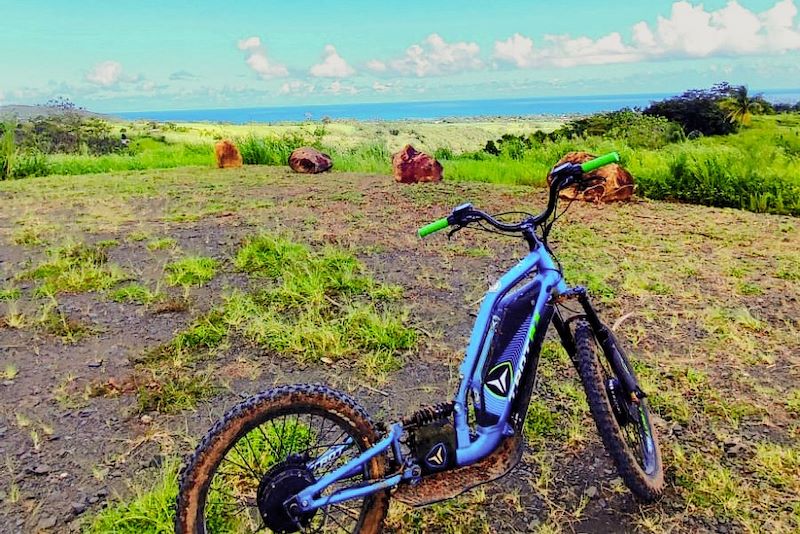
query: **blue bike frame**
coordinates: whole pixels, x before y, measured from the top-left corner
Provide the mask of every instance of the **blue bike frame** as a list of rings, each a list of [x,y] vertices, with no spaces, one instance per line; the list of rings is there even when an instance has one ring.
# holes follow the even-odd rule
[[[539,323],[549,299],[568,292],[565,281],[545,247],[537,240],[532,252],[500,278],[485,295],[460,370],[460,383],[454,403],[454,417],[456,437],[456,467],[462,467],[479,461],[493,452],[504,437],[513,434],[514,430],[509,421],[512,404],[520,382],[531,342],[537,330],[548,326]],[[490,426],[477,425],[474,433],[468,424],[467,403],[469,391],[477,392],[484,386],[485,369],[491,344],[499,318],[496,314],[497,306],[510,291],[528,278],[539,285],[521,359],[513,372],[512,386],[503,404],[498,422]],[[303,513],[328,505],[364,496],[398,485],[401,481],[419,479],[420,475],[414,464],[403,457],[400,445],[403,428],[400,423],[393,423],[385,437],[357,457],[328,474],[300,492],[292,500]],[[367,462],[391,448],[398,464],[404,466],[400,473],[372,483],[343,489],[326,496],[321,496],[322,492],[334,483],[365,472]],[[310,463],[315,464],[324,463],[328,457],[338,457],[338,451],[327,453]]]

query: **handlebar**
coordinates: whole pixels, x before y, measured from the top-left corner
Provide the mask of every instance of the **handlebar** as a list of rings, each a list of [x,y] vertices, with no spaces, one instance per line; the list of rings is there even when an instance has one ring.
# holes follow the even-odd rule
[[[612,152],[602,156],[586,162],[580,165],[583,173],[588,173],[593,171],[599,168],[612,163],[616,163],[620,161],[620,155],[616,152]]]
[[[555,168],[551,172],[553,179],[550,186],[548,204],[545,210],[537,216],[531,217],[517,224],[509,224],[498,221],[491,216],[479,210],[474,209],[471,204],[465,204],[454,209],[450,216],[433,222],[419,229],[418,233],[421,239],[451,226],[457,226],[462,227],[472,222],[484,220],[499,230],[506,232],[519,232],[526,228],[539,225],[548,219],[555,209],[559,192],[563,189],[573,184],[583,175],[606,165],[620,161],[620,156],[616,151],[580,164],[566,163]]]
[[[421,238],[427,237],[427,236],[439,231],[449,226],[448,218],[442,218],[427,225],[419,229],[418,233]]]

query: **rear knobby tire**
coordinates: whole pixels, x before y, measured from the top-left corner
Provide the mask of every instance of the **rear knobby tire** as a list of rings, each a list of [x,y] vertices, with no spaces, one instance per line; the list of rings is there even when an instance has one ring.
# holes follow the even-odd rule
[[[201,441],[181,472],[175,522],[176,534],[206,534],[205,508],[211,482],[223,459],[240,439],[264,423],[287,413],[312,413],[332,418],[356,440],[359,451],[364,451],[378,441],[379,435],[368,415],[351,397],[323,385],[293,385],[272,389],[249,398],[228,411],[211,429]],[[380,533],[388,510],[389,490],[364,498],[359,518],[353,532],[368,534]],[[386,455],[379,455],[367,464],[365,479],[370,480],[383,478],[386,468]]]
[[[631,444],[625,439],[623,431],[614,414],[605,385],[605,380],[608,374],[599,359],[592,327],[585,321],[580,319],[575,327],[576,360],[577,366],[586,394],[590,410],[605,448],[612,458],[623,481],[638,499],[647,503],[656,501],[661,497],[664,487],[664,476],[660,450],[656,435],[651,426],[648,412],[645,417],[652,437],[654,447],[655,467],[650,474],[646,472],[631,448]],[[643,407],[647,411],[646,400]]]

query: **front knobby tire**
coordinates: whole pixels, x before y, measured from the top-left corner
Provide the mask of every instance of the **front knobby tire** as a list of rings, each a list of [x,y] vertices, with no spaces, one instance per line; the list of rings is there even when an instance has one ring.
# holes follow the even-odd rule
[[[218,532],[241,532],[270,531],[261,519],[258,504],[261,480],[288,462],[298,462],[297,458],[310,451],[320,454],[330,443],[341,444],[350,438],[351,448],[327,472],[358,455],[379,440],[379,434],[366,412],[349,396],[322,385],[295,385],[276,388],[249,398],[228,411],[211,429],[201,441],[181,472],[174,531],[178,534],[202,534]],[[388,510],[389,490],[320,510],[301,527],[277,531],[380,533]],[[366,465],[363,473],[348,480],[351,485],[382,478],[386,470],[386,455],[379,455]],[[235,506],[214,504],[219,495],[234,499]],[[245,517],[220,517],[220,511],[230,514],[235,510],[247,512]],[[257,463],[251,451],[260,447],[264,450]],[[281,431],[281,426],[294,429],[290,440],[286,429]],[[335,522],[331,518],[338,513],[340,518]],[[282,439],[278,445],[279,431]]]
[[[661,497],[665,484],[661,454],[657,438],[651,423],[647,402],[644,398],[638,407],[632,408],[638,412],[636,421],[628,422],[623,429],[614,413],[606,386],[608,380],[614,376],[609,365],[605,365],[600,361],[592,328],[585,320],[579,320],[575,327],[576,359],[577,366],[585,391],[590,409],[605,448],[612,458],[622,479],[635,496],[640,500],[647,503],[656,501]]]

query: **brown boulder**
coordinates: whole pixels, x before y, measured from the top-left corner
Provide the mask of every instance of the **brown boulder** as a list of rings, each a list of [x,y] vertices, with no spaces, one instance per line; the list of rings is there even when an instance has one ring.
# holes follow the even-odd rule
[[[404,183],[415,183],[441,181],[443,173],[443,167],[437,160],[427,154],[418,151],[410,145],[406,145],[402,150],[394,154],[392,160],[394,177],[397,182]]]
[[[585,175],[588,180],[588,187],[582,186],[580,191],[574,186],[561,190],[560,197],[565,199],[601,203],[630,200],[635,188],[633,176],[619,164],[613,163],[600,168]],[[556,165],[556,167],[565,163],[583,163],[597,157],[585,152],[569,152]],[[548,175],[547,180],[549,186],[552,180],[552,175]]]
[[[219,168],[230,168],[241,167],[243,163],[242,157],[235,145],[231,141],[225,140],[221,140],[215,144],[215,153],[217,164]]]
[[[315,174],[324,172],[329,170],[333,165],[331,157],[311,147],[301,147],[294,150],[289,157],[288,164],[295,172]]]

